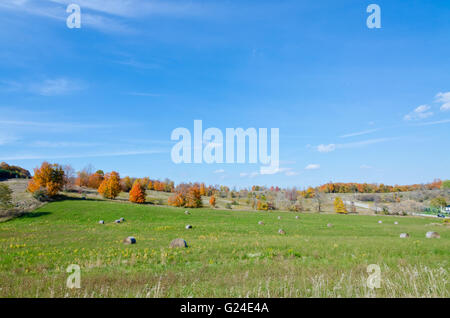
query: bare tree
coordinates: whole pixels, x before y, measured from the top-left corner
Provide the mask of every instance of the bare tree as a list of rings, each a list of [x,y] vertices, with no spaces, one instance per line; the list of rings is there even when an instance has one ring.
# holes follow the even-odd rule
[[[65,165],[64,167],[63,165],[64,177],[64,189],[67,190],[73,188],[73,187],[75,183],[75,171],[73,167],[69,165]]]
[[[316,205],[317,212],[321,212],[322,211],[322,207],[326,199],[326,198],[325,194],[318,189],[316,188],[314,191],[314,195],[313,200],[315,201]]]
[[[378,195],[377,194],[374,198],[374,207],[375,213],[377,213],[379,209],[379,205],[381,201],[381,197]]]

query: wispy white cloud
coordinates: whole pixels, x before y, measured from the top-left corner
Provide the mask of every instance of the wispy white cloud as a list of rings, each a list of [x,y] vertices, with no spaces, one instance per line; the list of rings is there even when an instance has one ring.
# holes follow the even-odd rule
[[[78,81],[71,79],[62,77],[62,78],[49,79],[29,81],[20,81],[22,82],[8,80],[4,80],[0,81],[2,90],[8,92],[13,92],[28,93],[37,94],[43,96],[50,96],[65,95],[85,88],[85,85]]]
[[[408,121],[415,120],[419,120],[427,118],[433,115],[433,112],[429,111],[431,108],[430,106],[426,105],[421,105],[417,107],[414,110],[408,114],[404,116],[404,120]]]
[[[102,128],[113,127],[112,125],[90,124],[75,123],[67,122],[47,122],[29,121],[7,120],[0,120],[0,125],[11,126],[24,126],[28,128],[32,127],[43,128],[71,129],[87,129]]]
[[[341,134],[340,138],[347,138],[351,137],[364,135],[372,133],[377,131],[380,129],[369,129],[371,130],[366,130],[358,132],[342,135]]]
[[[446,111],[450,110],[450,92],[447,92],[443,93],[441,92],[436,95],[436,102],[440,102],[443,103],[441,107],[440,108],[441,111]]]
[[[320,152],[325,153],[334,151],[336,149],[336,145],[335,144],[331,144],[325,145],[326,144],[322,144],[318,146],[317,145],[317,150]]]
[[[134,59],[129,59],[125,60],[116,60],[112,62],[119,64],[136,68],[141,69],[157,69],[161,67],[159,64],[153,63],[147,63],[138,61]]]
[[[76,82],[72,80],[65,78],[59,78],[55,79],[48,79],[41,82],[37,82],[30,85],[30,90],[40,95],[46,96],[50,96],[63,95],[79,90],[83,88],[83,86]]]
[[[257,172],[249,172],[251,173],[246,172],[242,172],[240,173],[240,177],[248,177],[253,178],[259,175],[260,175],[260,173],[256,171]]]
[[[225,170],[223,169],[219,169],[212,172],[215,174],[221,174],[225,172]]]
[[[373,167],[369,165],[364,164],[360,166],[360,169],[373,169]]]
[[[429,122],[425,122],[419,123],[416,125],[420,126],[435,125],[439,124],[443,124],[450,123],[450,119],[446,119],[442,120],[435,121]]]
[[[280,167],[273,173],[269,173],[272,175],[277,174],[281,174],[281,173],[287,176],[295,176],[299,174],[299,173],[293,170],[293,168],[284,167]],[[253,178],[260,175],[264,175],[264,173],[261,173],[260,171],[258,172],[242,172],[240,173],[240,177],[246,177]]]
[[[92,142],[93,143],[87,142],[75,142],[69,141],[71,142],[65,141],[36,141],[32,143],[31,144],[32,147],[47,148],[51,148],[78,147],[96,147],[101,145],[100,143],[96,143]]]
[[[7,155],[0,155],[1,160],[38,160],[61,159],[85,158],[104,157],[127,156],[139,155],[154,154],[163,153],[166,151],[158,150],[145,150],[143,151],[132,151],[110,152],[99,153],[83,154],[71,154],[63,155],[57,154],[53,155],[33,154],[26,154],[9,156]]]
[[[130,92],[126,94],[133,96],[150,97],[159,97],[163,95],[160,94],[145,92]]]
[[[0,133],[0,146],[10,144],[15,142],[19,140],[19,138],[11,135],[9,134],[4,134]]]
[[[362,147],[368,145],[386,142],[398,139],[398,137],[394,137],[390,138],[381,138],[365,140],[357,142],[341,144],[337,145],[337,149],[341,149],[357,148]]]
[[[320,169],[320,165],[318,164],[308,164],[305,168],[305,170],[316,170]]]
[[[147,17],[152,15],[177,18],[182,17],[196,17],[205,16],[211,9],[211,5],[189,1],[167,1],[155,0],[151,1],[133,0],[79,0],[75,1],[71,0],[42,0],[38,1],[22,0],[0,0],[0,10],[9,10],[60,21],[64,23],[68,15],[65,10],[68,4],[76,3],[81,6],[81,28],[85,27],[92,28],[105,33],[132,33],[137,32],[127,23],[126,19]]]
[[[189,1],[167,1],[155,0],[151,1],[133,0],[108,0],[106,4],[104,0],[77,0],[76,3],[79,4],[82,9],[94,11],[99,13],[128,18],[153,15],[170,16],[194,16],[199,15],[205,12],[205,6],[195,2]],[[50,0],[50,2],[66,5],[73,3],[73,0]]]
[[[399,138],[392,137],[394,138],[384,138],[370,139],[357,142],[348,143],[336,144],[330,144],[326,145],[322,144],[316,147],[317,151],[324,153],[326,153],[334,151],[337,149],[344,149],[357,148],[369,145],[374,144],[390,141],[394,140]]]

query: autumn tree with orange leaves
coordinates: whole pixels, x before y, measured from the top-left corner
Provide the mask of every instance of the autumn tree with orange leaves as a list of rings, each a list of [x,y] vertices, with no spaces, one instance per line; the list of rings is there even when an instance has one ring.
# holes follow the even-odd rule
[[[34,175],[32,179],[28,185],[28,191],[33,193],[40,189],[45,189],[49,197],[52,197],[58,194],[59,191],[62,191],[65,183],[64,172],[63,168],[57,164],[51,164],[47,162],[43,162],[40,168],[34,168]]]
[[[110,199],[113,199],[117,197],[121,191],[120,178],[120,177],[119,173],[113,171],[113,172],[106,174],[104,179],[100,185],[98,189],[98,192],[103,195],[103,197]]]
[[[104,177],[102,173],[97,172],[89,176],[88,183],[88,187],[94,189],[98,189],[103,180]]]
[[[216,206],[216,201],[215,196],[211,196],[210,201],[209,199],[209,204],[213,207],[215,208]]]
[[[168,205],[177,207],[181,207],[185,205],[185,198],[183,194],[181,193],[175,193],[175,194],[168,198]]]
[[[193,185],[188,191],[186,195],[186,198],[185,207],[190,208],[197,208],[202,207],[202,201],[200,191],[200,187]]]
[[[145,203],[146,198],[145,189],[141,180],[136,180],[133,185],[131,190],[129,194],[129,201],[131,202],[138,203],[140,204]]]

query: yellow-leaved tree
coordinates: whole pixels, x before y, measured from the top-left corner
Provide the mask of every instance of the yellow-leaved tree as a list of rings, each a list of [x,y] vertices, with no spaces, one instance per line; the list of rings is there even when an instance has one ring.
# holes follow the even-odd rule
[[[334,201],[334,208],[336,213],[341,213],[346,214],[347,212],[347,210],[343,201],[340,197],[336,197]]]
[[[113,172],[106,174],[103,180],[98,189],[98,192],[103,195],[103,197],[110,199],[113,199],[117,197],[121,191],[120,178],[120,177],[119,173],[113,171]]]

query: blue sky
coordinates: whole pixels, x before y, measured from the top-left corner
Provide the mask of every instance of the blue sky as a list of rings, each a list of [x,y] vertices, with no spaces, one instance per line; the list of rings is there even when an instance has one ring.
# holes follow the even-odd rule
[[[170,178],[176,182],[196,181],[242,187],[255,184],[304,187],[329,182],[374,182],[390,184],[409,184],[449,178],[450,76],[450,1],[362,1],[358,0],[318,1],[199,1],[1,0],[0,6],[0,160],[32,169],[45,160],[70,165],[78,170],[89,164],[106,171],[117,170],[123,176]],[[281,170],[273,175],[259,175],[259,164],[173,164],[169,153],[173,145],[169,135],[176,127],[186,127],[192,131],[194,119],[202,119],[204,128],[279,128]],[[81,5],[82,29],[68,29],[66,8],[71,2]],[[366,27],[367,5],[375,3],[381,7],[382,29],[370,29]]]

